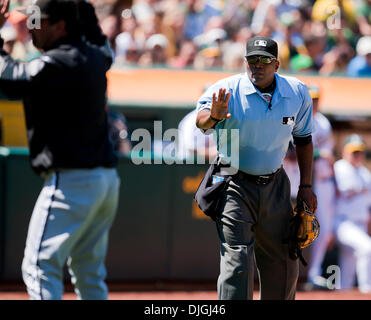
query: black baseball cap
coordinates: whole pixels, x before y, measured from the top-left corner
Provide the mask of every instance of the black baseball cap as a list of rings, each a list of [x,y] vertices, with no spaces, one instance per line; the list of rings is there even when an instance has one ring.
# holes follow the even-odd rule
[[[33,4],[25,8],[18,9],[18,11],[28,16],[35,15],[35,11],[31,8],[35,6],[39,8],[40,12],[40,18],[43,19],[47,18],[52,22],[56,22],[62,20],[77,21],[78,17],[78,10],[76,1],[72,0],[36,0]]]
[[[246,46],[246,57],[255,56],[265,56],[275,58],[279,57],[278,56],[278,47],[277,42],[269,38],[260,36],[256,36],[248,40]]]

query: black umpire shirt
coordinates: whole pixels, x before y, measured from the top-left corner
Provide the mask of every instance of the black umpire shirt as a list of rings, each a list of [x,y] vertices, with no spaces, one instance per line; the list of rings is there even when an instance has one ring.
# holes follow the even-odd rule
[[[86,26],[84,35],[64,38],[56,43],[40,57],[28,63],[15,62],[4,50],[0,50],[0,92],[11,98],[23,98],[25,115],[30,154],[31,167],[38,173],[57,168],[74,168],[115,167],[117,160],[108,136],[108,128],[106,104],[106,94],[107,84],[106,73],[112,64],[112,52],[105,37],[99,28],[94,13],[94,20],[90,19]],[[0,49],[4,43],[0,38]]]

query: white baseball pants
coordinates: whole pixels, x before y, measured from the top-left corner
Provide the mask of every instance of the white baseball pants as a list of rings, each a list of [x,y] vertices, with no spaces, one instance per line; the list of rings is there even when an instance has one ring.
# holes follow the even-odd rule
[[[93,169],[85,169],[61,170],[50,174],[46,176],[43,188],[35,205],[30,222],[22,268],[23,278],[31,299],[61,299],[63,295],[63,268],[66,262],[70,273],[72,282],[75,287],[75,291],[79,299],[106,299],[108,292],[105,282],[106,272],[104,263],[108,242],[109,230],[114,219],[118,202],[120,181],[116,169],[106,168],[97,168]]]
[[[318,238],[312,245],[310,249],[310,256],[308,276],[308,280],[313,281],[317,276],[321,276],[322,272],[321,266],[325,257],[330,238],[333,231],[334,222],[335,192],[335,186],[333,181],[328,180],[315,183],[314,188],[317,198],[318,204],[316,214],[320,224],[320,233]]]
[[[359,223],[345,220],[345,221],[339,223],[337,229],[337,236],[340,246],[339,260],[341,273],[341,289],[351,289],[354,285],[355,279],[355,275],[357,275],[358,285],[360,291],[366,293],[371,292],[371,238],[367,232],[367,223]]]

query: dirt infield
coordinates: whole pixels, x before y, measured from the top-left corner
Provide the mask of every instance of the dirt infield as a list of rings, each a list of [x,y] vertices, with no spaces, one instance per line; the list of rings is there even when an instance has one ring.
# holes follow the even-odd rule
[[[215,290],[205,289],[191,290],[188,288],[184,290],[179,289],[175,290],[142,290],[139,285],[137,290],[133,289],[120,291],[120,288],[113,287],[109,294],[109,300],[217,300],[217,294]],[[312,291],[306,292],[302,291],[298,291],[296,297],[297,300],[371,300],[371,294],[363,294],[355,288],[347,291],[334,290],[332,291]],[[17,287],[0,288],[0,300],[28,300],[28,296],[24,289]],[[63,298],[65,300],[75,300],[76,296],[69,287]],[[258,300],[258,291],[254,291],[254,300]]]

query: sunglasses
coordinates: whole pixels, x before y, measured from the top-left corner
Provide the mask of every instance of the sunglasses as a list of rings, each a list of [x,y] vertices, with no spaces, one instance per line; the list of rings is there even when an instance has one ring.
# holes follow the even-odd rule
[[[251,64],[256,64],[258,61],[262,63],[263,64],[269,64],[276,60],[277,59],[269,57],[263,56],[253,56],[251,57],[245,57],[248,63]]]

